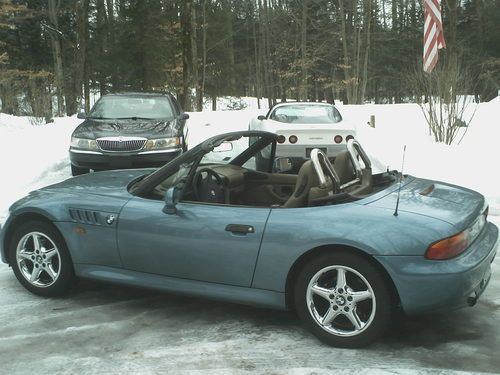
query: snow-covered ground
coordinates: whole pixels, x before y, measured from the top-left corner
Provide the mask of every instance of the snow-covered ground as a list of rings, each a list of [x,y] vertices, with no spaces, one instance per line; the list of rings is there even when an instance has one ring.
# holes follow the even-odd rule
[[[497,257],[490,286],[475,307],[451,313],[409,318],[396,323],[386,337],[369,348],[361,350],[343,350],[326,347],[302,329],[293,314],[271,311],[86,282],[82,283],[71,297],[64,299],[42,299],[29,294],[19,284],[7,266],[0,264],[0,373],[135,373],[244,374],[248,373],[303,374],[357,373],[362,374],[452,374],[458,371],[500,373],[500,359],[496,353],[500,345],[500,261]],[[452,182],[481,191],[490,201],[490,219],[500,226],[500,180],[496,165],[500,160],[500,97],[491,102],[480,104],[466,136],[460,145],[450,146],[435,144],[430,138],[420,109],[414,104],[386,105],[338,106],[344,118],[357,124],[359,139],[372,158],[377,170],[401,168],[403,145],[407,145],[405,173]],[[2,177],[0,200],[0,224],[5,220],[9,205],[29,191],[70,177],[68,150],[70,134],[80,121],[76,117],[56,119],[53,124],[32,127],[27,119],[0,114],[0,169]],[[191,113],[189,146],[193,146],[212,135],[226,131],[246,129],[250,118],[266,111],[257,109],[255,103],[249,102],[245,110]],[[366,125],[371,115],[377,116],[375,130]]]

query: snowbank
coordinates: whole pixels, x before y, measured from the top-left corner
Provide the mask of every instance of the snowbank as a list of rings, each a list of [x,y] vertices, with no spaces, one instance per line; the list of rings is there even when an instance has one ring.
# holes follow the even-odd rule
[[[372,158],[375,169],[381,171],[387,168],[401,170],[403,146],[407,146],[404,169],[406,173],[428,178],[451,182],[477,190],[484,194],[490,202],[491,214],[500,216],[500,185],[495,163],[500,161],[500,148],[497,144],[500,137],[500,97],[490,102],[479,104],[464,140],[459,145],[449,146],[435,143],[430,136],[420,108],[415,104],[374,105],[338,105],[339,109],[345,119],[356,125],[360,141]],[[0,168],[3,178],[0,199],[0,224],[4,221],[10,204],[32,190],[70,177],[68,151],[70,136],[73,130],[81,121],[75,117],[57,118],[53,123],[42,126],[31,126],[27,118],[0,114]],[[247,129],[250,118],[267,112],[267,108],[257,109],[256,99],[241,98],[247,109],[232,111],[207,111],[190,113],[188,144],[192,147],[209,137],[219,133]],[[376,125],[374,129],[367,125],[371,114],[376,116]],[[262,99],[264,107],[267,103]]]

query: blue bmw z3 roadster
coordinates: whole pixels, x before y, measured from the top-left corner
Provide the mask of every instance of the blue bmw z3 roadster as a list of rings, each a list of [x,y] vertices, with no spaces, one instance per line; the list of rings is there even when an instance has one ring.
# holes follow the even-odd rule
[[[417,178],[394,171],[374,174],[368,157],[359,143],[354,140],[332,161],[319,149],[309,150],[307,160],[299,165],[286,158],[275,158],[277,135],[257,130],[223,134],[209,139],[160,168],[98,172],[76,177],[35,191],[13,204],[0,235],[1,258],[12,267],[19,282],[29,291],[42,296],[54,296],[67,292],[80,277],[279,309],[293,309],[312,333],[327,344],[343,347],[360,347],[368,344],[384,333],[395,310],[411,314],[473,305],[487,286],[491,273],[490,266],[497,252],[498,229],[487,220],[488,207],[483,196],[477,192],[445,183]],[[266,154],[267,164],[255,163],[255,158]]]

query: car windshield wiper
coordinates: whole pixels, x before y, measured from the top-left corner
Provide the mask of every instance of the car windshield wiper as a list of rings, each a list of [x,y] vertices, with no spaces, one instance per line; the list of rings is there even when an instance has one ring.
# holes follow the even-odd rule
[[[111,118],[99,116],[88,116],[85,118],[92,119],[111,119]]]
[[[155,118],[141,117],[133,116],[131,117],[125,117],[115,118],[118,120],[130,119],[135,120],[156,120]]]

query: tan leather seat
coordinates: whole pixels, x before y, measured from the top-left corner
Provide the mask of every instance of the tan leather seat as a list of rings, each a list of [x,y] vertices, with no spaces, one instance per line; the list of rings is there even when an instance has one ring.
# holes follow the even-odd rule
[[[344,150],[339,153],[336,157],[333,164],[334,169],[339,177],[341,186],[342,185],[356,178],[355,168],[354,167],[348,151]]]
[[[308,204],[309,193],[311,188],[319,186],[319,180],[311,160],[307,160],[301,167],[298,174],[297,180],[294,191],[292,194],[282,207],[288,208],[301,207],[306,207]]]

